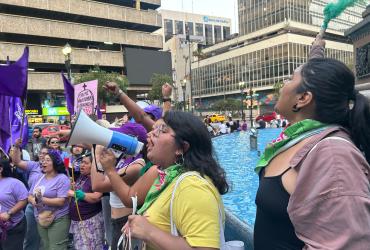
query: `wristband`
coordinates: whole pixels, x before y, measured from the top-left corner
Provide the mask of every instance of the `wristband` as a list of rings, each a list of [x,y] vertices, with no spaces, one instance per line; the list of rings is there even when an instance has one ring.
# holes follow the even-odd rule
[[[119,88],[117,95],[116,93],[116,97],[118,97],[119,98],[124,92],[120,89]]]

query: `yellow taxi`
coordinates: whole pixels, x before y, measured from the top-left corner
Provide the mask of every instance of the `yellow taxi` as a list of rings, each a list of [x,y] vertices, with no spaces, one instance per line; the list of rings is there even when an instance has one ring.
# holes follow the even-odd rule
[[[223,115],[218,114],[214,114],[210,116],[210,119],[212,123],[217,122],[222,122],[226,120],[225,116]]]

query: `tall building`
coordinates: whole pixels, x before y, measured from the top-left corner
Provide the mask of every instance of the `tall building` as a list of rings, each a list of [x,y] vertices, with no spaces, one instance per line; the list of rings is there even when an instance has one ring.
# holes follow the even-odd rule
[[[191,91],[189,78],[190,66],[191,61],[189,59],[198,47],[208,47],[226,40],[230,39],[231,23],[231,19],[229,18],[197,14],[170,10],[160,9],[159,12],[162,18],[162,28],[155,32],[163,36],[163,51],[171,51],[172,63],[172,70],[175,89],[174,92],[174,101],[183,105],[185,100],[188,109],[190,110],[192,105],[191,98]],[[189,37],[186,36],[188,29]],[[191,41],[190,44],[187,39]]]
[[[192,92],[196,108],[203,109],[211,106],[213,102],[219,99],[228,97],[245,100],[248,90],[251,89],[259,94],[257,98],[260,104],[261,112],[272,110],[276,99],[273,94],[275,86],[291,75],[295,68],[307,61],[310,46],[319,30],[323,20],[323,8],[330,1],[302,0],[239,0],[239,22],[240,36],[228,41],[217,44],[203,50],[207,58],[200,61],[195,61],[192,65],[193,71]],[[353,68],[353,47],[342,32],[361,20],[361,14],[366,7],[361,4],[357,4],[353,7],[349,8],[338,18],[331,22],[325,36],[326,42],[326,56],[341,60]],[[240,83],[244,83],[244,88],[240,89]]]
[[[156,9],[160,7],[161,0],[140,0],[140,8],[136,8],[136,1],[132,0],[119,1],[115,0],[54,0],[30,1],[0,0],[0,60],[5,61],[8,55],[13,62],[21,56],[24,47],[28,45],[30,49],[28,86],[29,90],[27,110],[28,108],[31,117],[43,120],[59,120],[66,114],[62,80],[60,72],[65,69],[65,57],[62,53],[63,46],[68,43],[72,46],[71,63],[72,73],[83,73],[97,65],[105,71],[123,73],[125,72],[125,56],[123,52],[126,47],[135,48],[144,48],[154,50],[163,49],[162,36],[151,33],[161,28],[161,18]],[[129,90],[133,94],[141,90],[149,90],[150,86],[146,83],[139,85],[130,85]],[[47,109],[41,110],[47,101]]]
[[[177,36],[181,38],[185,38],[187,27],[189,30],[189,35],[196,39],[201,43],[208,46],[215,44],[228,39],[230,35],[231,27],[231,18],[220,17],[205,15],[183,12],[162,9],[158,11],[162,17],[162,27],[159,31],[163,36],[164,42],[166,42],[172,38],[173,36]]]

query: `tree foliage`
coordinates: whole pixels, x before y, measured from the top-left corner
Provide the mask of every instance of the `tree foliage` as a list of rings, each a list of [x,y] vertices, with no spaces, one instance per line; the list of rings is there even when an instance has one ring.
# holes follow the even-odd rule
[[[280,94],[280,89],[283,87],[284,83],[282,82],[276,82],[276,84],[275,82],[273,86],[274,92],[274,96],[275,94],[276,98],[278,98]]]
[[[168,83],[172,85],[173,82],[172,77],[166,74],[158,74],[154,73],[150,81],[150,83],[152,87],[148,94],[148,99],[152,101],[152,102],[155,100],[161,100],[162,96],[162,85],[166,83]]]
[[[102,101],[108,104],[114,103],[114,99],[112,99],[111,95],[105,90],[103,88],[104,83],[108,81],[116,82],[120,88],[124,91],[126,91],[128,85],[128,81],[126,77],[117,73],[110,73],[103,70],[97,66],[92,69],[88,70],[90,71],[86,73],[78,74],[74,75],[74,84],[76,84],[93,80],[98,80],[98,98],[100,103]]]

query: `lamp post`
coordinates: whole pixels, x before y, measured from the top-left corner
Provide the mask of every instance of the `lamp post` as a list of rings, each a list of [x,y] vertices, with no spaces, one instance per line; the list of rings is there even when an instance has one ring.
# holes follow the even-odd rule
[[[241,93],[241,115],[243,121],[244,119],[244,113],[243,109],[244,93],[245,83],[243,82],[239,82],[239,86]]]
[[[68,42],[63,48],[62,51],[63,55],[64,53],[65,59],[65,68],[66,66],[68,80],[70,81],[72,80],[71,71],[71,55],[72,49]]]
[[[181,85],[183,94],[183,109],[185,113],[186,110],[186,101],[185,97],[186,85],[186,81],[187,83],[186,79],[185,79],[181,81]]]
[[[253,113],[252,115],[253,109],[253,92],[251,84],[250,87],[249,93],[250,99],[250,126],[252,129],[253,125]]]

